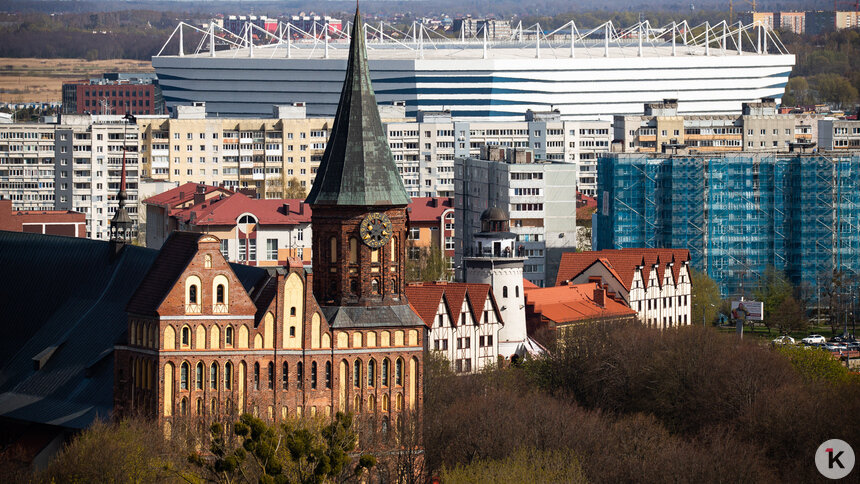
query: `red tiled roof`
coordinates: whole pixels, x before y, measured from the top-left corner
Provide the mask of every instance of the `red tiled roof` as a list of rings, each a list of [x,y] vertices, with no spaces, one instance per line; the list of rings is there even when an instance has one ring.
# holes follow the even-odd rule
[[[189,182],[177,187],[145,199],[144,203],[152,205],[161,205],[170,208],[176,205],[192,201],[199,184],[193,182]],[[205,188],[205,195],[217,190],[223,191],[226,194],[230,194],[233,192],[222,187],[203,185]]]
[[[625,288],[630,289],[637,266],[644,265],[643,274],[643,280],[647,281],[652,266],[659,263],[658,268],[658,277],[661,284],[667,264],[673,261],[677,262],[673,266],[673,278],[677,281],[682,263],[690,259],[688,249],[661,249],[629,248],[609,250],[563,253],[557,275],[556,286],[562,285],[567,281],[573,279],[599,260],[616,274],[620,282]]]
[[[411,202],[408,207],[412,210],[409,215],[410,222],[433,222],[440,223],[442,214],[446,210],[453,208],[452,198],[444,197],[413,197]]]
[[[409,283],[405,290],[406,296],[412,306],[428,327],[432,327],[440,300],[444,303],[454,325],[459,324],[459,315],[465,298],[473,315],[478,319],[482,313],[487,296],[491,298],[491,303],[497,313],[497,317],[501,319],[495,300],[492,296],[489,284],[435,282]]]
[[[224,198],[214,198],[185,209],[177,210],[170,214],[181,221],[199,226],[210,225],[235,225],[238,218],[245,213],[253,214],[261,225],[293,225],[310,222],[311,216],[310,206],[298,199],[252,199],[241,193],[237,193]],[[193,215],[194,221],[190,221]]]
[[[536,288],[540,287],[525,278],[523,280],[523,286],[524,290]]]
[[[527,308],[556,323],[566,323],[610,317],[633,316],[636,312],[625,305],[606,297],[602,306],[593,301],[594,292],[599,286],[595,283],[582,284],[532,289],[525,291],[525,296]]]

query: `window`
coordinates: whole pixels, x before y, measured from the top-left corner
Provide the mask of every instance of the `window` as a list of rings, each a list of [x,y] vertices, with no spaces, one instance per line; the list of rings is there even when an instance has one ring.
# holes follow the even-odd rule
[[[387,387],[389,383],[388,374],[389,376],[389,361],[386,357],[382,362],[381,373],[381,384],[383,387]]]
[[[317,362],[313,361],[311,365],[311,389],[316,389],[317,387]]]
[[[331,389],[331,378],[332,366],[330,361],[326,361],[325,372],[325,388],[327,389]]]
[[[267,239],[267,260],[278,260],[278,239]]]
[[[225,299],[225,286],[222,284],[218,284],[216,288],[216,303],[223,304]]]
[[[395,366],[395,386],[403,386],[403,359],[397,358]]]
[[[189,286],[189,293],[188,297],[190,305],[191,304],[197,304],[198,300],[197,287],[196,285],[193,285]]]
[[[297,372],[297,388],[302,390],[303,386],[303,364],[302,362],[298,362],[296,366]]]
[[[203,366],[202,362],[198,362],[196,366],[195,377],[195,387],[198,391],[203,389]]]
[[[288,380],[289,366],[287,362],[283,362],[282,373],[282,390],[287,390],[288,388]]]
[[[225,346],[230,347],[232,347],[233,343],[233,329],[231,326],[227,326],[226,330],[225,331]]]
[[[190,328],[186,326],[182,328],[181,333],[181,345],[187,348],[190,344]]]
[[[507,298],[508,296],[508,290],[507,286],[503,286],[502,290],[502,294],[503,298]]]
[[[274,387],[275,376],[274,373],[274,364],[270,361],[268,365],[267,386],[271,391]]]
[[[253,386],[254,390],[259,390],[260,374],[260,367],[259,363],[255,363],[254,365],[253,376]]]
[[[379,294],[379,283],[377,279],[373,279],[371,282],[371,290],[372,294]]]
[[[356,389],[361,387],[361,360],[355,360],[354,365],[353,385]]]
[[[189,369],[189,365],[187,362],[183,362],[180,369],[180,390],[188,390]]]
[[[375,383],[375,360],[371,359],[368,363],[367,376],[367,386],[373,388]]]
[[[413,240],[418,240],[420,237],[420,228],[416,227],[413,227],[409,229],[408,235],[408,239]]]
[[[210,369],[210,389],[217,390],[218,382],[218,365],[216,362],[212,362]]]
[[[225,363],[224,380],[224,388],[229,391],[232,387],[232,363],[228,362]]]

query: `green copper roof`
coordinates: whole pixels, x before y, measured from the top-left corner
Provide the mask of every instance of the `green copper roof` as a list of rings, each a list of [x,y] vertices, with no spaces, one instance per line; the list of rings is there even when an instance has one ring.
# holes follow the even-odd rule
[[[368,69],[363,26],[358,10],[356,10],[345,80],[331,134],[309,195],[305,201],[310,204],[323,205],[408,205],[410,200],[391,154],[386,135],[382,125]]]

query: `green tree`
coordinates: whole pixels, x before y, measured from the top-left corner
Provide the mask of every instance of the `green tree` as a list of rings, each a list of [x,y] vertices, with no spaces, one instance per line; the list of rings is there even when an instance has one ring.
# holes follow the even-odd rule
[[[851,106],[858,97],[858,91],[851,83],[848,79],[839,74],[827,73],[817,75],[812,78],[814,88],[818,91],[820,99],[839,107]]]
[[[307,193],[305,189],[301,184],[297,177],[293,177],[288,180],[284,189],[284,198],[291,199],[304,199],[307,197]]]
[[[808,325],[805,312],[794,296],[788,295],[773,312],[769,318],[771,321],[770,325],[776,327],[783,335],[792,332],[801,332],[806,331]]]
[[[806,382],[821,382],[833,384],[847,383],[851,378],[848,369],[828,352],[821,349],[813,349],[795,346],[782,346],[775,350],[787,358],[798,373]]]
[[[804,77],[794,77],[789,80],[786,86],[784,95],[782,99],[782,105],[793,106],[812,104],[812,100],[809,94],[809,85],[807,81]]]
[[[754,292],[754,297],[763,303],[764,307],[764,324],[769,330],[772,325],[771,317],[774,313],[783,303],[787,298],[792,297],[793,287],[783,273],[772,266],[768,266],[765,271],[761,284]]]
[[[412,257],[411,251],[406,263],[406,282],[428,282],[444,280],[448,280],[451,274],[450,265],[450,258],[445,255],[442,251],[434,248],[424,247],[417,251],[417,257]],[[415,249],[410,246],[410,250]]]
[[[721,303],[719,288],[715,281],[705,273],[691,268],[690,273],[692,301],[691,312],[691,320],[692,324],[697,324],[701,321],[706,321],[712,323],[716,320]]]
[[[490,459],[473,461],[465,465],[458,465],[452,468],[443,468],[441,475],[443,483],[459,484],[487,482],[547,482],[576,484],[588,481],[580,465],[579,460],[568,451],[556,450],[549,450],[541,451],[530,449],[521,449],[504,458],[497,460]]]

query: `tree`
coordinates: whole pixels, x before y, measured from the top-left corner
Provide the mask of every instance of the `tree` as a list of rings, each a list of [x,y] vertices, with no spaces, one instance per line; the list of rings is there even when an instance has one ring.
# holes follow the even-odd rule
[[[301,184],[297,177],[293,177],[288,180],[284,189],[284,198],[291,199],[304,199],[308,196],[305,189]]]
[[[804,77],[794,77],[789,80],[786,86],[784,95],[782,99],[782,105],[793,106],[812,104],[812,100],[809,95],[809,85],[807,81]]]
[[[706,273],[690,268],[691,292],[692,297],[691,316],[691,320],[692,324],[696,324],[700,321],[705,321],[713,323],[717,318],[721,300],[719,288],[715,281],[709,277]]]
[[[445,255],[441,250],[429,247],[419,248],[417,254],[417,258],[408,257],[406,263],[406,282],[430,282],[434,281],[447,280],[451,274],[450,265],[450,258]],[[410,247],[411,252],[416,247]]]
[[[858,91],[851,83],[848,79],[839,74],[826,73],[817,75],[812,78],[814,88],[817,90],[821,99],[838,107],[850,106],[858,97]]]
[[[773,312],[768,318],[771,322],[769,324],[775,326],[781,333],[798,332],[805,331],[807,327],[807,320],[804,311],[796,299],[792,296],[788,295]]]
[[[851,376],[847,368],[828,352],[820,349],[812,349],[793,346],[778,347],[777,351],[788,359],[794,368],[806,382],[823,382],[832,384],[845,383],[849,381]]]
[[[557,450],[537,451],[533,449],[521,449],[507,457],[499,460],[478,460],[465,465],[458,465],[452,468],[445,468],[442,472],[442,482],[456,484],[462,483],[489,482],[551,482],[575,484],[588,482],[577,458],[568,452]]]
[[[764,309],[764,324],[769,330],[772,324],[771,317],[776,309],[780,307],[787,298],[792,296],[793,288],[783,273],[770,265],[765,269],[765,273],[760,286],[754,292],[754,297],[763,303]]]

